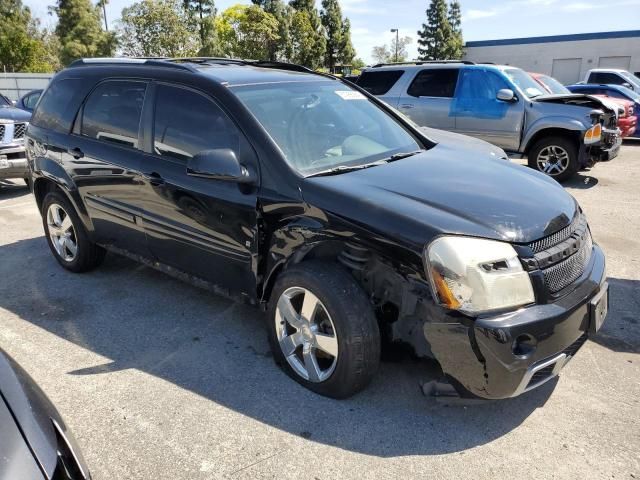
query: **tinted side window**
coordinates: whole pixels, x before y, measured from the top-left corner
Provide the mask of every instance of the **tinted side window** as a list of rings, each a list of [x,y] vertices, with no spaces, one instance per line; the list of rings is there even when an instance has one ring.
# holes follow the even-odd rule
[[[144,82],[128,81],[108,81],[98,85],[88,98],[84,105],[81,129],[81,135],[90,137],[99,140],[135,148],[138,146],[138,133],[146,86]]]
[[[361,74],[356,83],[362,88],[366,90],[373,95],[383,95],[387,93],[402,75],[405,72],[402,70],[386,70],[382,71],[365,71]]]
[[[238,153],[240,134],[235,126],[222,110],[209,99],[203,95],[183,88],[165,85],[158,85],[156,92],[154,131],[154,151],[161,156],[186,161],[200,151],[212,149],[229,148]]]
[[[35,106],[40,96],[40,93],[35,93],[28,95],[24,100],[24,105],[28,108],[33,109]]]
[[[49,87],[44,92],[42,100],[39,104],[32,117],[31,123],[36,126],[49,129],[63,133],[69,133],[73,121],[77,111],[77,107],[81,97],[85,94],[87,88],[85,79],[72,78],[71,79],[53,80]]]
[[[455,92],[459,71],[458,69],[427,69],[419,72],[411,84],[407,93],[412,96],[417,97],[425,96],[428,97],[453,97]]]
[[[621,85],[626,81],[620,76],[613,73],[599,72],[595,72],[590,74],[589,83],[606,84],[610,84]]]

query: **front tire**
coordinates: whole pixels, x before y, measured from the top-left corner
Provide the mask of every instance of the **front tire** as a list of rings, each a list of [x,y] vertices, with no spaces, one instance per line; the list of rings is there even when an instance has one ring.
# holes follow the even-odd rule
[[[274,287],[268,309],[268,336],[275,360],[288,375],[307,388],[319,394],[334,398],[346,398],[364,389],[369,383],[377,370],[380,358],[380,335],[377,322],[368,298],[350,274],[337,264],[328,262],[308,261],[292,267],[280,275]]]
[[[564,181],[570,178],[579,170],[578,157],[578,148],[576,142],[564,137],[553,136],[544,138],[536,142],[530,151],[528,157],[528,165],[533,168],[546,174],[560,182]]]
[[[85,272],[94,269],[102,263],[106,253],[103,248],[91,242],[85,229],[73,206],[63,193],[56,191],[52,191],[47,194],[43,200],[41,211],[45,236],[53,255],[61,266],[70,271],[77,273]]]

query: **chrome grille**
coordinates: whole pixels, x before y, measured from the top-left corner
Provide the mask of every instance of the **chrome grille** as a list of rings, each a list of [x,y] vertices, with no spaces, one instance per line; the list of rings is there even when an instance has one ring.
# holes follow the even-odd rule
[[[585,241],[580,250],[568,258],[550,267],[543,270],[545,282],[548,288],[552,293],[556,293],[571,284],[581,276],[590,258],[592,250],[593,244],[590,232],[589,232]]]
[[[16,123],[14,126],[14,139],[19,139],[24,137],[26,130],[27,124],[25,123]]]
[[[572,235],[575,230],[579,229],[582,225],[586,225],[586,217],[581,213],[571,224],[559,231],[549,236],[533,242],[529,244],[534,253],[538,253],[548,249],[568,239]]]
[[[4,138],[5,132],[5,125],[1,125],[0,123],[0,140],[1,142]]]

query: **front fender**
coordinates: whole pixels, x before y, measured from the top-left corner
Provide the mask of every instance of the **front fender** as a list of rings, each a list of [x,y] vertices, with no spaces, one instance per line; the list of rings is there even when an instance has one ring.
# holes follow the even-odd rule
[[[581,137],[587,129],[584,124],[575,118],[562,116],[545,116],[533,122],[528,128],[523,139],[522,144],[525,148],[522,150],[526,150],[530,145],[531,140],[537,137],[538,134],[543,131],[548,129],[561,130],[565,130],[569,132],[579,133]]]

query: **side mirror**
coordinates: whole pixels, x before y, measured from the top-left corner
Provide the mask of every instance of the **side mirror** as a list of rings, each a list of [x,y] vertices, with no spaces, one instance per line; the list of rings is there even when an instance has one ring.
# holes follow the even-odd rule
[[[193,176],[228,181],[245,184],[250,184],[255,183],[256,179],[255,174],[251,172],[248,168],[240,164],[235,152],[231,149],[227,148],[206,150],[197,153],[187,162],[187,174]]]
[[[513,102],[517,101],[515,94],[512,89],[500,89],[497,93],[496,98],[501,101],[508,102]]]

